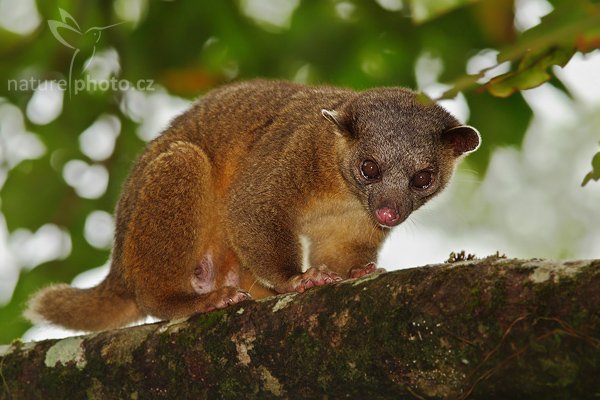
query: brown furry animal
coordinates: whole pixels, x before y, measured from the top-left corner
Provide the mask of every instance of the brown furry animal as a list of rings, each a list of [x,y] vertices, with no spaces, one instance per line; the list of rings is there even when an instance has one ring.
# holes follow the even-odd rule
[[[376,253],[390,230],[445,187],[460,156],[478,149],[481,137],[474,128],[462,125],[442,108],[422,96],[404,88],[381,88],[360,92],[330,87],[311,87],[291,83],[259,80],[228,85],[210,92],[177,118],[162,135],[149,144],[132,169],[116,210],[116,233],[109,276],[95,288],[78,289],[65,285],[50,286],[34,296],[25,315],[35,321],[41,319],[73,329],[91,331],[119,327],[149,315],[169,319],[222,308],[249,298],[303,290],[375,271]],[[309,260],[312,267],[303,273],[301,237],[310,244]]]

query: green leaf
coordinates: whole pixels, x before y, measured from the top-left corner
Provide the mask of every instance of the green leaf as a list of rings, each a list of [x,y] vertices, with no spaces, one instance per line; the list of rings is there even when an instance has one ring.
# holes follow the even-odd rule
[[[498,63],[509,61],[515,62],[517,69],[494,78],[487,83],[486,87],[491,94],[498,97],[507,97],[517,91],[536,87],[551,79],[549,68],[555,65],[565,66],[577,50],[584,51],[590,51],[599,44],[600,6],[585,0],[575,0],[577,1],[560,3],[554,11],[543,18],[540,24],[524,33],[516,44],[503,49],[498,56]]]
[[[551,13],[543,17],[540,24],[524,32],[515,44],[502,49],[498,57],[498,62],[511,61],[523,58],[530,52],[543,52],[555,47],[569,48],[574,47],[581,51],[586,51],[585,47],[589,47],[589,42],[594,42],[600,32],[600,5],[586,0],[575,0],[559,3]],[[590,47],[587,51],[594,50]]]
[[[486,72],[507,61],[512,63],[513,69],[506,73],[493,78],[483,86],[491,94],[498,97],[507,97],[519,90],[536,87],[552,78],[549,68],[555,65],[560,66],[565,66],[577,50],[584,53],[600,48],[600,3],[596,1],[584,0],[556,2],[554,11],[543,18],[540,24],[526,31],[518,37],[515,42],[501,49],[497,61],[497,65],[488,68],[475,75],[466,75],[455,80],[452,88],[447,91],[442,97],[447,98],[453,97],[457,92],[476,88],[478,79]]]
[[[584,186],[592,179],[596,181],[600,180],[600,152],[599,152],[593,157],[592,162],[592,171],[589,172],[584,178],[581,185]]]
[[[532,52],[525,55],[521,61],[516,71],[507,73],[493,78],[486,86],[489,92],[496,97],[508,97],[516,91],[534,88],[551,79],[551,75],[548,72],[549,68],[555,65],[564,66],[571,58],[575,53],[574,48],[553,48],[545,52],[536,54]]]

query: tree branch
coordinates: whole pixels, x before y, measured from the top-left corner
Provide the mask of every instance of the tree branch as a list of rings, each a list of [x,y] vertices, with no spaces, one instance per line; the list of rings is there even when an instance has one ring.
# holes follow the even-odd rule
[[[13,343],[0,358],[1,399],[43,398],[48,399],[79,398],[250,398],[392,398],[397,399],[592,398],[600,392],[600,260],[565,262],[538,260],[519,260],[491,257],[481,260],[458,261],[453,263],[397,271],[314,289],[302,294],[291,294],[242,303],[231,308],[189,318],[78,337],[32,343]]]

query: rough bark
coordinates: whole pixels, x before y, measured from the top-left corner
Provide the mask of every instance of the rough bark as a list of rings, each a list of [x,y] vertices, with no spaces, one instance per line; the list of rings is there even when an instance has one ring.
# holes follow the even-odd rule
[[[447,264],[396,271],[314,289],[302,294],[291,294],[242,303],[230,308],[181,320],[148,325],[59,340],[11,344],[0,358],[1,399],[66,399],[92,398],[103,399],[193,398],[256,399],[283,398],[503,399],[508,398],[572,399],[599,398],[600,389],[600,260],[565,262],[538,260],[516,260],[491,257],[481,260],[463,260]]]

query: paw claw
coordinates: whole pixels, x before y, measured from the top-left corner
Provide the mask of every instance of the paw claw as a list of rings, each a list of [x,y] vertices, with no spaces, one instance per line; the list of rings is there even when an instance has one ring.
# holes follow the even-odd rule
[[[296,292],[302,293],[311,288],[334,283],[342,280],[342,277],[335,273],[328,270],[324,265],[319,267],[312,267],[302,274],[292,277],[288,282],[287,286],[283,286],[283,290],[277,290],[282,293],[295,291]]]
[[[373,262],[372,262],[360,267],[354,267],[350,269],[349,274],[349,278],[359,278],[371,273],[376,273],[374,272],[380,273],[385,272],[385,269],[381,268],[377,268],[376,264]]]
[[[222,297],[216,299],[207,309],[207,311],[211,311],[217,309],[222,309],[233,305],[246,300],[251,299],[251,295],[248,292],[238,288],[228,287],[222,287],[220,291]],[[218,296],[218,293],[215,293],[215,296]]]

